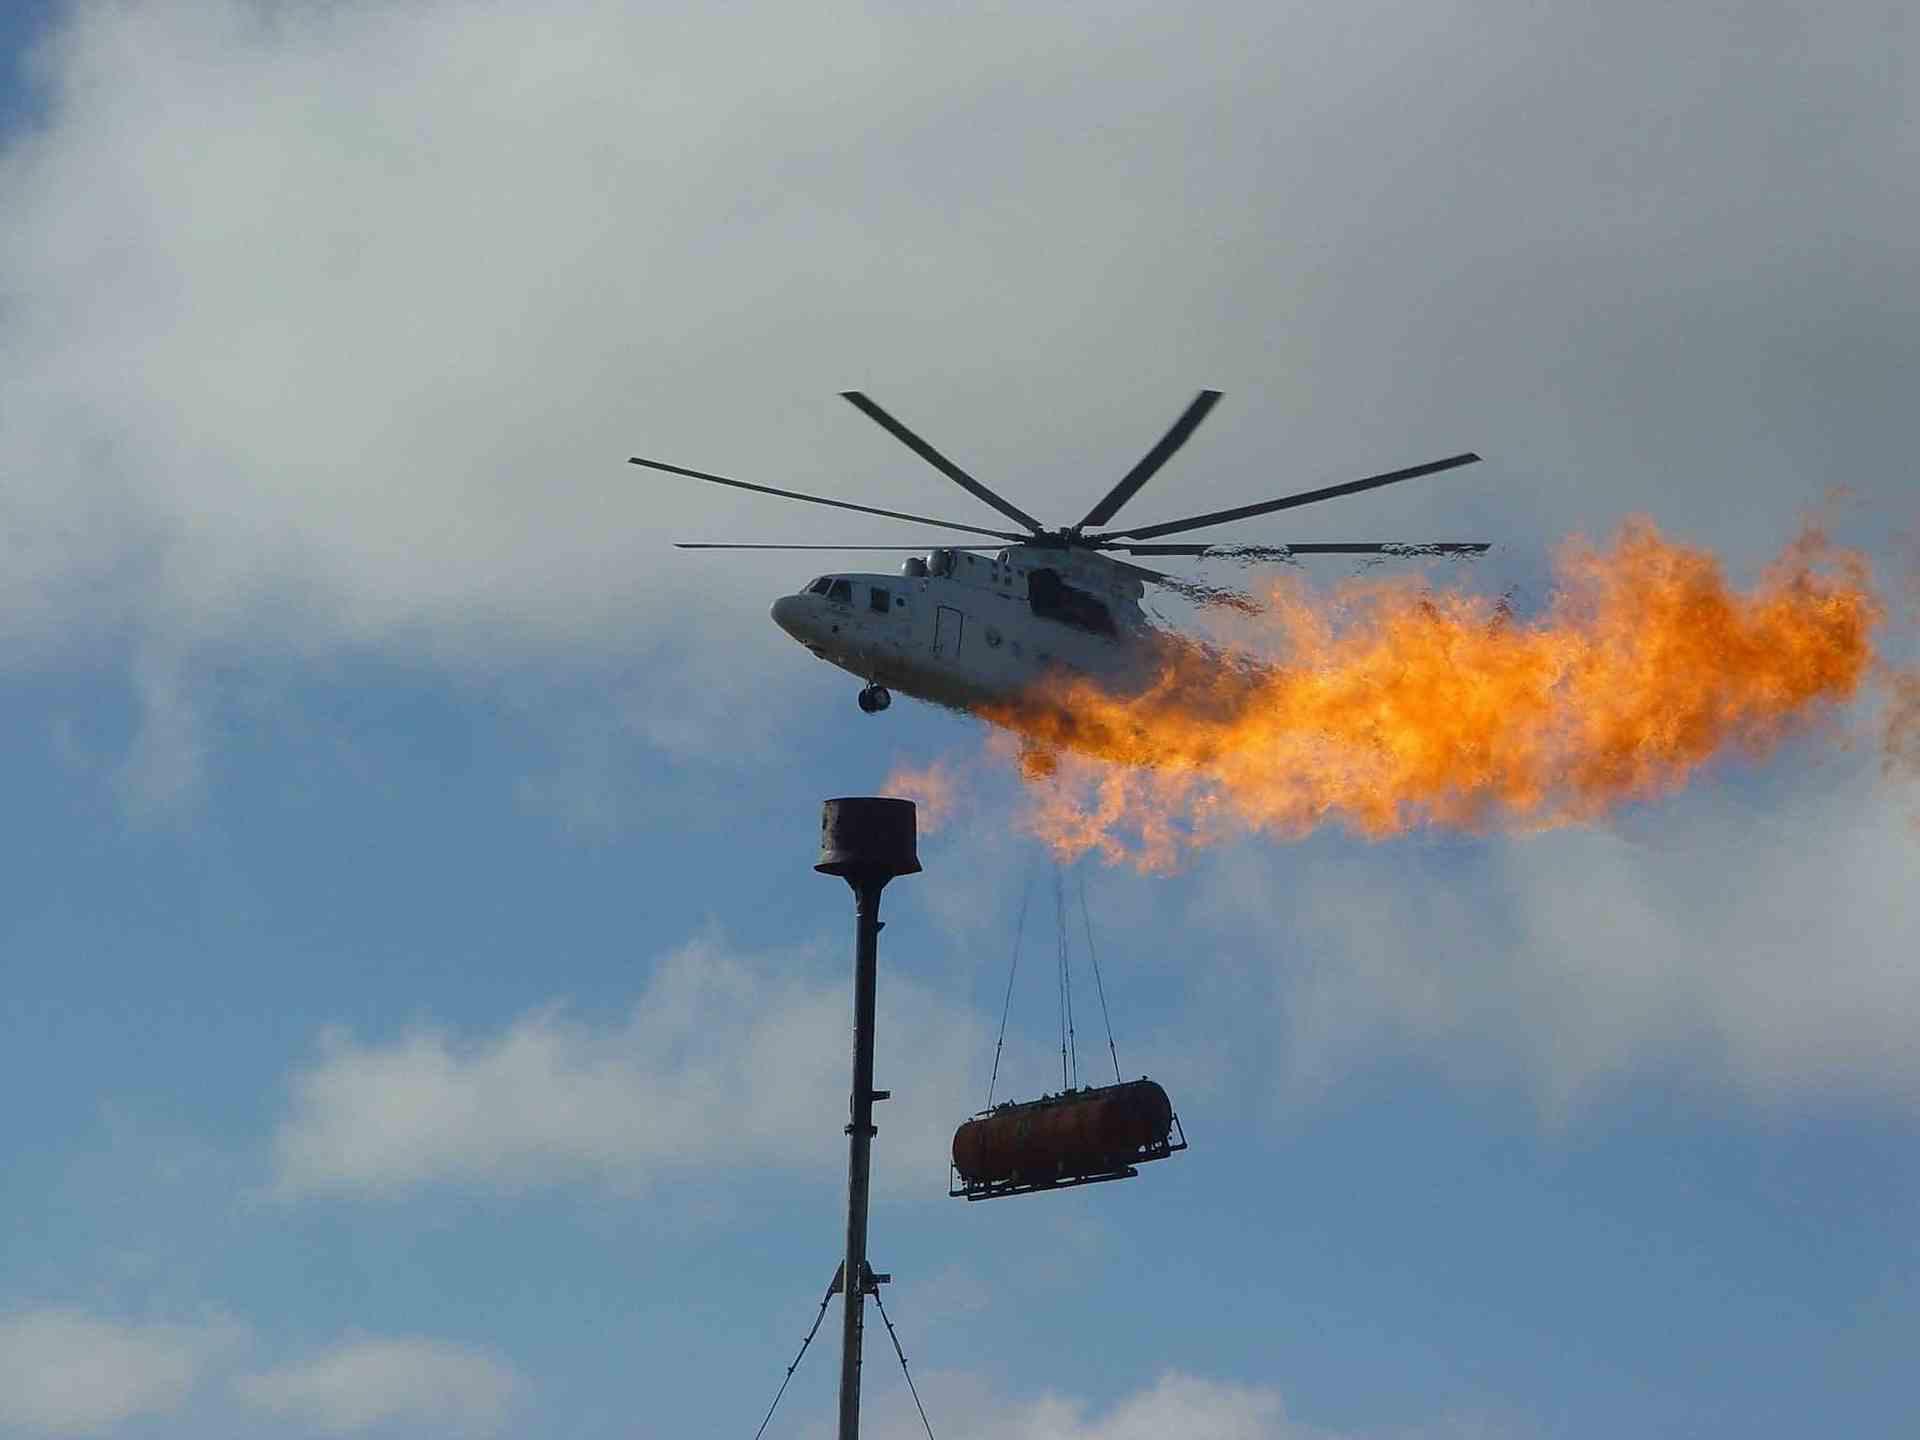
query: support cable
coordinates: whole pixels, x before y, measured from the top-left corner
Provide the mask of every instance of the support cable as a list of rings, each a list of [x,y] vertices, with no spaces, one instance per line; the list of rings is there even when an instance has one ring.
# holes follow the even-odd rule
[[[784,1393],[808,1348],[818,1331],[831,1298],[840,1289],[843,1265],[836,1273],[821,1301],[814,1322],[802,1342],[794,1361],[787,1368],[786,1374],[754,1439],[761,1440]]]
[[[1068,968],[1065,954],[1060,953],[1060,872],[1057,865],[1054,869],[1054,1005],[1060,1017],[1060,1090],[1067,1091],[1074,1088],[1068,1080]]]
[[[1063,1085],[1068,1091],[1078,1087],[1077,1038],[1073,1019],[1070,953],[1070,934],[1065,910],[1064,893],[1061,871],[1056,863],[1053,875],[1053,886],[1055,895],[1061,1006]]]
[[[1032,873],[1028,872],[1023,888],[1003,1008],[1003,1015],[993,1061],[986,1106],[990,1110],[993,1104],[993,1097],[997,1083],[997,1076],[1010,1010],[1010,1005],[1032,885]]]
[[[894,1327],[886,1312],[877,1286],[871,1293],[891,1339],[927,1435],[928,1440],[935,1440],[923,1405],[920,1400]]]
[[[1057,873],[1056,878],[1060,886],[1057,913],[1057,924],[1061,933],[1061,945],[1066,984],[1068,1037],[1072,1061],[1073,1083],[1077,1089],[1080,1080],[1073,1000],[1070,927],[1065,907],[1063,876]]]
[[[1122,1080],[1104,988],[1092,934],[1083,873],[1079,877],[1079,896],[1087,948],[1095,979],[1113,1063],[1116,1085]]]

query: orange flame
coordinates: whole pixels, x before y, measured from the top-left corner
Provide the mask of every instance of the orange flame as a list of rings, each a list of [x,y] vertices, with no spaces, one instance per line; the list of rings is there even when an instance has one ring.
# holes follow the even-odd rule
[[[934,833],[946,823],[954,810],[957,794],[956,780],[945,762],[937,760],[922,769],[903,763],[897,763],[884,784],[883,793],[914,801],[917,809],[917,830],[922,835]]]
[[[1256,644],[1274,663],[1232,665],[1207,646],[1176,645],[1156,683],[1139,696],[1117,697],[1086,681],[1065,682],[987,715],[1017,739],[1035,803],[1032,828],[1063,857],[1093,851],[1149,869],[1168,869],[1187,848],[1250,832],[1298,837],[1331,820],[1374,839],[1423,823],[1478,831],[1496,825],[1535,830],[1595,820],[1617,805],[1675,791],[1706,761],[1730,749],[1758,759],[1854,697],[1874,666],[1873,632],[1884,616],[1864,558],[1807,529],[1746,593],[1731,588],[1712,554],[1664,539],[1649,520],[1632,520],[1605,551],[1576,538],[1557,557],[1558,589],[1540,619],[1517,621],[1502,600],[1425,590],[1413,582],[1349,582],[1324,596],[1297,582],[1275,586]]]

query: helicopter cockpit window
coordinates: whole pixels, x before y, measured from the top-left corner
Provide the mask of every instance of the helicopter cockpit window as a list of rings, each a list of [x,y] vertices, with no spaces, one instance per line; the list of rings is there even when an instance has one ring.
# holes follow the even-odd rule
[[[820,577],[811,582],[806,588],[805,593],[823,595],[827,593],[832,582],[829,577]]]
[[[883,587],[873,586],[869,588],[869,603],[872,610],[883,614],[890,613],[891,603],[890,591]]]
[[[848,604],[852,604],[852,586],[850,581],[843,579],[833,579],[830,584],[826,594],[829,601]]]

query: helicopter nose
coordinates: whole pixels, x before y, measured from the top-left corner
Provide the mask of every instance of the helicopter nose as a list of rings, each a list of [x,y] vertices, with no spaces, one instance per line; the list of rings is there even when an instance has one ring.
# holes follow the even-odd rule
[[[794,639],[803,639],[801,628],[807,607],[803,598],[797,595],[786,595],[775,599],[770,608],[770,615],[776,625]]]

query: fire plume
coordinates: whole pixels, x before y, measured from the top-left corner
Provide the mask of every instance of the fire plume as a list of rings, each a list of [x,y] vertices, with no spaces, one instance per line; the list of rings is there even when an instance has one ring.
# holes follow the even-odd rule
[[[931,834],[944,826],[955,808],[957,791],[955,777],[944,762],[937,760],[923,768],[904,762],[897,763],[884,783],[882,794],[914,800],[917,810],[917,827],[920,834]]]
[[[1864,557],[1804,531],[1747,591],[1734,589],[1711,553],[1665,539],[1649,520],[1632,520],[1604,549],[1576,538],[1556,558],[1557,589],[1539,617],[1521,621],[1502,600],[1399,582],[1353,581],[1324,593],[1298,581],[1274,586],[1267,611],[1237,642],[1253,659],[1236,664],[1208,645],[1171,644],[1157,681],[1139,695],[1115,696],[1086,681],[1066,681],[988,715],[1019,747],[1038,834],[1064,856],[1093,851],[1152,870],[1170,867],[1186,848],[1245,832],[1297,837],[1331,821],[1374,839],[1419,826],[1540,829],[1596,820],[1621,804],[1668,794],[1725,751],[1759,759],[1852,699],[1875,670],[1874,633],[1884,616]]]

